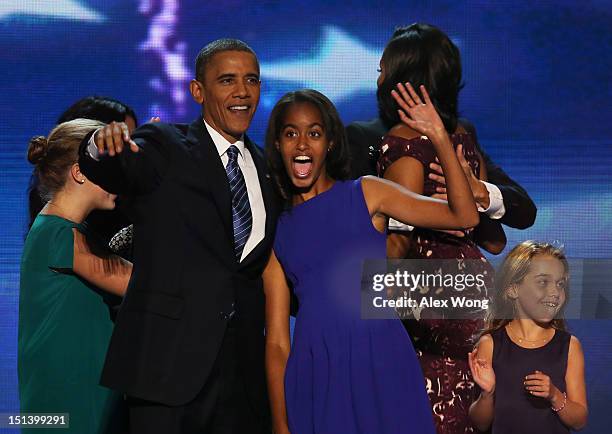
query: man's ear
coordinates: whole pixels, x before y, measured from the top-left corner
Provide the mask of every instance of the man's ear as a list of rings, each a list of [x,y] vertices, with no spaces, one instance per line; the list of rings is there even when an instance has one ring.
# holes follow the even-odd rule
[[[80,168],[78,163],[76,163],[71,166],[70,170],[70,174],[72,179],[79,184],[84,184],[86,178],[85,178],[84,174],[80,172]]]
[[[204,89],[202,83],[194,79],[192,79],[189,86],[190,88],[190,92],[195,102],[201,105],[204,101]]]

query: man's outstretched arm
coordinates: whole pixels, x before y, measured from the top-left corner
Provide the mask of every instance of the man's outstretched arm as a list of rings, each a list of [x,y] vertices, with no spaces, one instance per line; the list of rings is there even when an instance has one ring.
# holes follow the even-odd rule
[[[81,170],[90,180],[110,193],[125,195],[143,194],[154,190],[161,180],[168,166],[170,157],[164,139],[163,124],[155,123],[149,123],[137,128],[130,137],[125,124],[114,122],[86,136],[81,143],[79,151],[79,163]]]

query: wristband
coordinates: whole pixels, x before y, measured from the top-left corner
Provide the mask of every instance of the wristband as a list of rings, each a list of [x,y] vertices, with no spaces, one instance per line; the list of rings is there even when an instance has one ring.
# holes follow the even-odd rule
[[[567,401],[567,396],[566,392],[563,392],[563,402],[559,408],[556,408],[551,406],[551,408],[554,412],[558,412],[557,413],[565,408]]]

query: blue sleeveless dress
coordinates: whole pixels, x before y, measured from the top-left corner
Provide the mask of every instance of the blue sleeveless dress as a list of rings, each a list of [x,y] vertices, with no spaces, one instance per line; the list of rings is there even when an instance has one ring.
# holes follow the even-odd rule
[[[384,259],[386,255],[386,237],[373,227],[359,180],[353,181],[336,181],[330,189],[282,214],[279,219],[274,250],[299,300],[299,311],[296,318],[292,347],[285,373],[285,389],[289,428],[292,434],[394,434],[398,433],[431,434],[435,432],[423,375],[407,332],[399,320],[361,319],[360,288],[363,261],[367,259]]]

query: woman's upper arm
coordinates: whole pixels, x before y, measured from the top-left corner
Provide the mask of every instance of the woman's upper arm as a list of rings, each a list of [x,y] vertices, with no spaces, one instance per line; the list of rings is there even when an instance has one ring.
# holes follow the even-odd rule
[[[266,317],[266,339],[268,343],[274,343],[283,346],[289,346],[290,291],[286,281],[286,277],[281,265],[276,256],[273,250],[268,262],[263,272],[264,291],[266,299],[265,313]]]
[[[388,180],[375,177],[368,176],[362,178],[362,187],[368,210],[371,216],[377,212],[393,218],[401,222],[418,227],[436,229],[464,229],[446,201],[423,196],[413,192],[402,186]]]
[[[400,158],[391,164],[384,174],[384,178],[401,185],[411,191],[419,194],[423,194],[424,184],[424,169],[422,164],[415,158],[406,156]]]
[[[493,352],[494,346],[493,339],[490,334],[485,334],[479,339],[475,346],[477,353],[477,357],[485,360],[492,363],[493,356]]]
[[[569,399],[582,405],[587,408],[586,389],[584,375],[584,354],[580,342],[576,337],[572,336],[570,340],[568,356],[568,361],[565,381],[566,379],[566,392]]]
[[[114,294],[122,296],[125,294],[132,271],[132,267],[131,263],[115,255],[110,255],[103,257],[97,255],[92,252],[88,244],[85,236],[77,230],[73,229],[74,238],[73,255],[73,263],[72,268],[74,273],[85,280],[98,287]]]
[[[69,270],[73,270],[74,262],[74,253],[75,237],[78,232],[74,228],[62,225],[55,225],[49,229],[53,231],[48,249],[48,267],[56,271]]]

